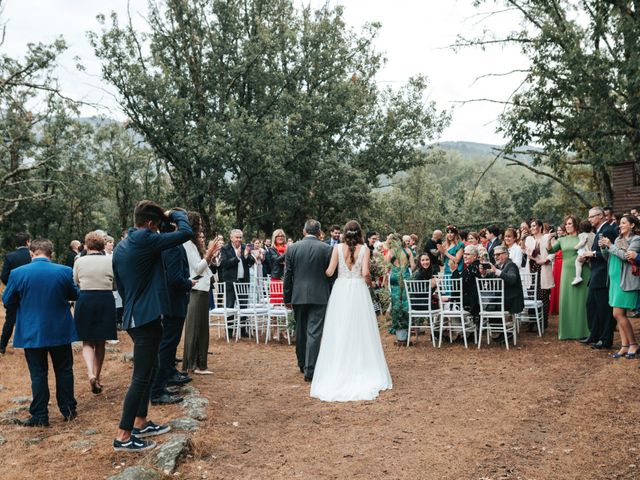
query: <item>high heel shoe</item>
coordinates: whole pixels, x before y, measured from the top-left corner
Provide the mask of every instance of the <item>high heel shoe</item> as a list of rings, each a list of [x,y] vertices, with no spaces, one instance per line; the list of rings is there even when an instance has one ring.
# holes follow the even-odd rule
[[[637,350],[633,352],[628,352],[625,354],[625,358],[628,359],[635,359],[638,354],[638,350]],[[636,346],[637,348],[637,344],[633,343],[630,343],[629,346]]]
[[[611,357],[609,358],[614,358],[616,359],[624,357],[629,353],[627,352],[622,352],[618,351],[620,352],[613,353],[609,355]],[[628,348],[629,348],[629,345],[621,345],[621,349]]]

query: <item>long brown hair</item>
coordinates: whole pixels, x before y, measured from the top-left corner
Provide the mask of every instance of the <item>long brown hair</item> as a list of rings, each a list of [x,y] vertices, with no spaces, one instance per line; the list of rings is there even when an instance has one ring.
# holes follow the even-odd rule
[[[360,224],[355,220],[349,220],[345,225],[343,229],[344,235],[344,243],[348,246],[352,265],[355,262],[355,249],[358,244],[364,244],[363,239],[362,230]]]
[[[188,220],[193,232],[192,239],[191,239],[197,248],[201,258],[204,256],[205,251],[199,240],[199,234],[203,231],[202,224],[202,220],[201,216],[198,212],[192,211],[188,211],[187,214]]]

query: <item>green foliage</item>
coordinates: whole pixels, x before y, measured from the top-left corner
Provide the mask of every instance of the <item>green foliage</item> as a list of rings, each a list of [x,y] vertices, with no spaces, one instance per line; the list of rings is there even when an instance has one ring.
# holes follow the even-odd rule
[[[433,229],[438,228],[442,229],[449,223],[468,230],[474,230],[494,224],[504,227],[518,224],[523,220],[535,216],[557,225],[566,213],[582,212],[582,204],[550,180],[512,166],[503,160],[496,161],[489,173],[481,178],[482,174],[494,160],[494,156],[487,154],[462,155],[453,149],[440,152],[442,157],[428,165],[414,168],[405,174],[398,174],[392,181],[392,187],[377,193],[374,197],[372,209],[368,212],[367,225],[383,233],[394,231],[405,234],[416,233],[423,240],[429,238]],[[575,180],[577,187],[589,182],[589,177]]]
[[[576,165],[588,167],[591,171],[594,187],[602,193],[601,201],[611,204],[612,196],[610,166],[618,162],[633,161],[640,165],[640,15],[638,2],[599,0],[492,0],[474,2],[477,6],[489,3],[504,5],[511,11],[519,11],[523,19],[519,29],[508,35],[506,41],[518,43],[530,62],[530,68],[520,89],[513,95],[500,123],[500,129],[510,140],[505,150],[510,153],[514,148],[533,144],[542,146],[544,150],[534,153],[534,166],[549,166],[570,191]],[[484,45],[496,39],[487,38],[466,42],[475,45]],[[591,203],[588,197],[583,199],[584,204]]]
[[[310,7],[294,8],[292,0],[169,1],[161,7],[151,2],[148,18],[151,34],[139,34],[112,14],[108,26],[105,16],[98,17],[105,27],[100,34],[89,34],[97,55],[103,62],[103,76],[119,90],[122,106],[135,130],[142,134],[157,156],[164,160],[182,205],[199,210],[210,230],[220,228],[220,214],[231,216],[234,226],[268,233],[278,226],[297,233],[306,218],[313,215],[325,223],[360,217],[369,203],[368,193],[381,174],[391,175],[422,163],[426,159],[419,147],[436,137],[448,121],[448,116],[437,111],[435,105],[424,100],[427,80],[417,76],[400,90],[379,89],[374,79],[383,61],[372,45],[379,25],[370,24],[357,34],[344,23],[342,8],[325,6],[314,12]]]

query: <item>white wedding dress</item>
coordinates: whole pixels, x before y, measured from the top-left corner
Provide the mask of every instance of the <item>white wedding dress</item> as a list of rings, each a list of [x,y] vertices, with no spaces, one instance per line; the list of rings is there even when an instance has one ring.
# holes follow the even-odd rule
[[[362,276],[362,267],[366,246],[361,246],[351,270],[347,266],[342,245],[338,244],[335,248],[338,248],[338,277],[333,287],[327,306],[322,340],[311,386],[311,397],[330,402],[369,400],[376,398],[381,390],[392,389],[392,382],[382,347],[376,317],[368,288]]]

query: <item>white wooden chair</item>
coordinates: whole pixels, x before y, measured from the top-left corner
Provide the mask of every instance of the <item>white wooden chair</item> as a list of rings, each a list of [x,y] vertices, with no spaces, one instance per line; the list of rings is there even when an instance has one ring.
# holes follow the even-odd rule
[[[542,336],[544,332],[544,325],[543,302],[538,299],[539,290],[537,280],[538,272],[533,273],[520,273],[524,297],[524,311],[516,315],[518,333],[520,330],[520,325],[526,323],[535,323],[538,331],[538,335]]]
[[[209,327],[218,327],[218,338],[221,338],[221,329],[224,329],[226,341],[230,342],[229,331],[230,329],[235,334],[236,324],[236,317],[237,309],[226,307],[226,284],[223,282],[219,282],[214,285],[212,291],[215,307],[209,310]]]
[[[478,340],[478,349],[481,345],[483,330],[485,330],[487,335],[487,345],[491,340],[491,334],[496,332],[504,334],[505,345],[508,351],[509,347],[508,333],[512,333],[513,337],[513,345],[516,346],[516,322],[507,319],[511,315],[504,309],[504,287],[503,280],[499,278],[477,278],[478,297],[480,306],[480,324]]]
[[[260,327],[265,324],[269,309],[265,304],[258,301],[256,283],[247,283],[237,282],[233,284],[236,297],[237,318],[236,325],[236,341],[239,341],[241,328],[247,328],[249,333],[253,327],[256,337],[256,343],[259,343],[259,335]]]
[[[450,344],[453,340],[453,332],[461,332],[463,337],[465,348],[468,348],[467,337],[468,332],[474,332],[474,344],[477,340],[477,331],[476,326],[470,313],[464,309],[463,302],[463,293],[462,280],[458,278],[455,279],[448,276],[443,276],[438,283],[438,289],[440,300],[439,341],[437,346],[441,347],[443,331],[448,330],[449,334]]]
[[[290,311],[286,307],[284,303],[283,286],[283,281],[278,281],[274,282],[268,282],[267,290],[269,310],[266,327],[265,344],[271,339],[271,332],[274,327],[279,339],[281,328],[286,334],[287,339],[289,346],[291,343],[290,333],[287,322]]]
[[[434,309],[432,303],[432,288],[430,280],[407,280],[404,282],[407,295],[409,310],[409,318],[407,344],[409,347],[412,329],[416,331],[416,342],[419,330],[429,330],[431,335],[432,343],[434,347],[436,346],[435,333],[440,312],[440,309]]]

